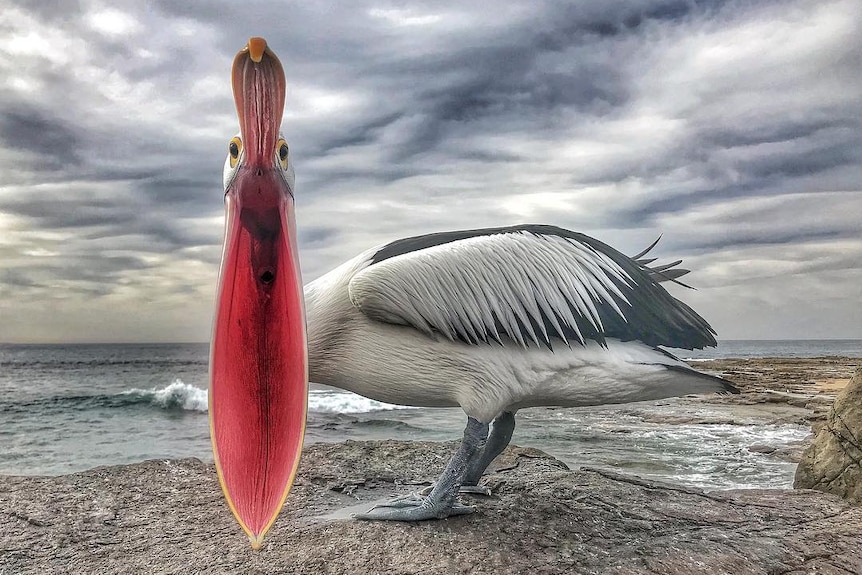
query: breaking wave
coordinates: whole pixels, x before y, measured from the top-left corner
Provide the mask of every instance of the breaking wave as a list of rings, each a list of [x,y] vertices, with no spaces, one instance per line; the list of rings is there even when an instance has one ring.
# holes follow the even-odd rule
[[[162,389],[154,388],[148,390],[134,389],[122,392],[122,395],[132,398],[137,398],[140,403],[148,403],[169,410],[182,410],[204,412],[208,410],[208,391],[185,383],[179,379],[175,379],[172,383]]]
[[[115,409],[153,408],[173,412],[189,412],[206,413],[208,409],[208,390],[184,382],[180,379],[176,379],[165,387],[155,387],[148,389],[135,388],[113,394],[60,396],[24,401],[13,400],[9,401],[0,400],[0,413],[27,415],[35,411],[42,413],[84,412],[92,410]],[[312,413],[341,414],[356,414],[408,408],[372,400],[346,391],[312,389],[309,393],[308,410]]]

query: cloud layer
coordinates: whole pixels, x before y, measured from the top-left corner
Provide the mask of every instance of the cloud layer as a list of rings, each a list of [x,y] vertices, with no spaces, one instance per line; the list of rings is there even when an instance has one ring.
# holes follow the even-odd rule
[[[862,38],[855,1],[691,2],[656,0],[465,7],[463,3],[351,2],[275,6],[273,2],[38,3],[20,0],[0,13],[0,302],[0,341],[90,341],[207,340],[222,232],[221,169],[228,139],[237,131],[229,83],[230,61],[251,34],[264,36],[283,61],[289,79],[285,128],[297,174],[298,221],[304,277],[311,280],[364,248],[404,236],[441,230],[532,222],[554,224],[589,233],[631,254],[662,234],[659,255],[685,259],[698,290],[676,292],[705,316],[724,338],[807,338],[862,337]]]

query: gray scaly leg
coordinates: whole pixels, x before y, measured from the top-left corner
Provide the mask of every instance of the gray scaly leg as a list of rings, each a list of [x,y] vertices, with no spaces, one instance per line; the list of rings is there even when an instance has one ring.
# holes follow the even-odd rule
[[[503,411],[493,422],[493,426],[483,451],[480,456],[471,461],[463,477],[461,491],[478,493],[491,494],[487,488],[477,487],[481,477],[487,467],[509,444],[515,427],[515,416],[514,412]]]
[[[367,512],[353,515],[356,519],[374,520],[415,521],[430,519],[441,519],[449,516],[466,514],[474,511],[473,507],[464,506],[457,502],[457,497],[463,476],[470,463],[482,449],[488,436],[489,425],[469,417],[462,442],[458,450],[451,459],[429,495],[413,494],[374,507]]]

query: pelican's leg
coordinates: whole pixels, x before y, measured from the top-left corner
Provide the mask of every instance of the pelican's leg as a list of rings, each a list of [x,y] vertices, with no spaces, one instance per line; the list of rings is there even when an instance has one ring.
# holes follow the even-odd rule
[[[490,494],[489,489],[477,485],[487,466],[509,445],[515,426],[515,412],[504,411],[493,421],[493,425],[484,449],[480,455],[470,462],[462,480],[461,492],[467,492],[485,494]]]
[[[482,449],[488,436],[489,425],[470,417],[468,421],[460,447],[450,460],[430,494],[423,496],[418,494],[400,498],[374,507],[367,512],[354,515],[356,519],[375,520],[415,521],[430,519],[441,519],[449,516],[466,514],[474,511],[473,507],[464,506],[457,502],[457,496],[464,473],[470,463]]]

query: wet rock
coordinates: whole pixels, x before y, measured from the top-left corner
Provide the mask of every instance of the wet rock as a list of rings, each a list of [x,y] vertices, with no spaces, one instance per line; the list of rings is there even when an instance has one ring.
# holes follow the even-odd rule
[[[351,510],[431,482],[454,449],[454,443],[352,442],[312,445],[306,450],[295,486],[263,549],[253,553],[224,503],[212,465],[194,459],[149,461],[133,465],[106,467],[60,477],[0,477],[0,575],[39,573],[186,573],[405,574],[412,573],[669,574],[862,573],[862,551],[857,538],[862,529],[862,509],[818,491],[750,490],[709,493],[601,470],[569,471],[563,463],[535,449],[512,448],[507,450],[484,481],[495,491],[493,497],[464,497],[478,508],[473,515],[415,524],[358,522],[348,518]]]
[[[796,472],[794,487],[815,489],[835,494],[857,504],[862,503],[862,367],[855,372],[850,383],[836,398],[823,424],[819,425],[812,443],[806,450]]]
[[[749,446],[748,449],[750,452],[766,454],[772,454],[776,452],[778,448],[776,446],[758,443]]]
[[[693,415],[671,414],[643,414],[641,418],[644,422],[665,425],[745,425],[731,417],[699,416]]]
[[[794,463],[798,463],[801,461],[803,452],[807,442],[794,442],[786,445],[771,445],[763,443],[756,443],[749,446],[748,451],[754,453],[758,453],[771,456],[773,458]]]

